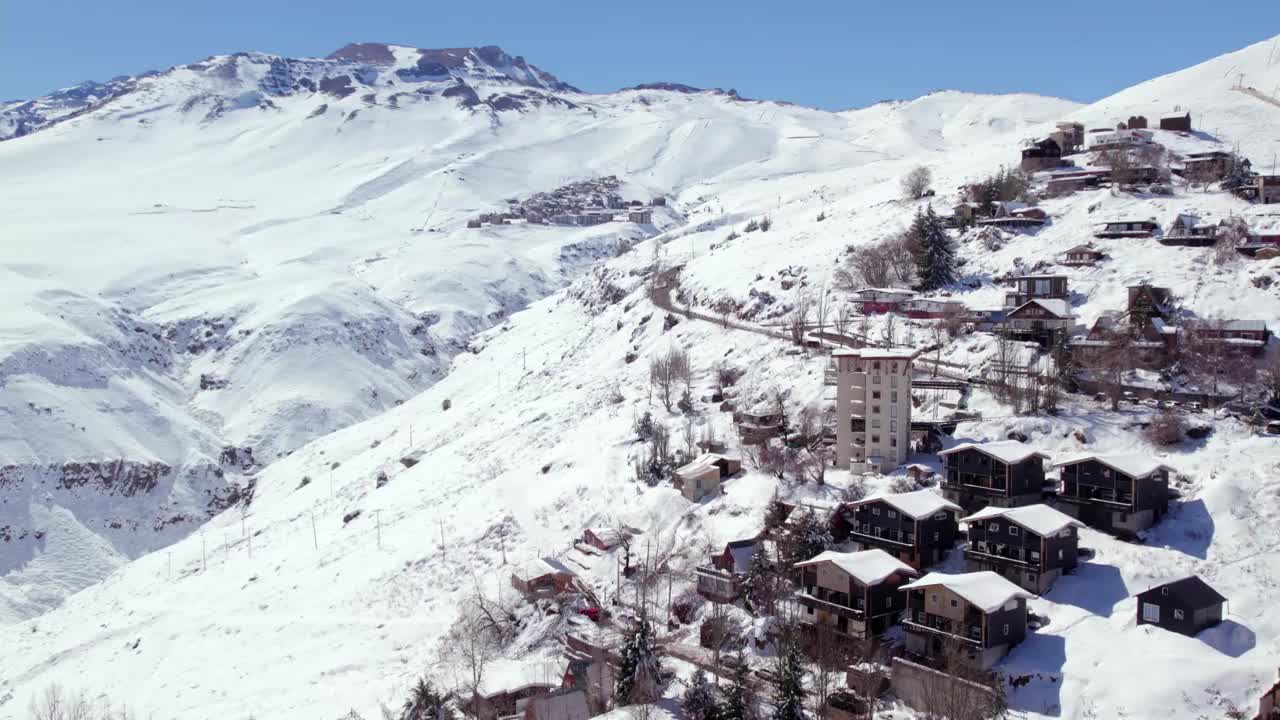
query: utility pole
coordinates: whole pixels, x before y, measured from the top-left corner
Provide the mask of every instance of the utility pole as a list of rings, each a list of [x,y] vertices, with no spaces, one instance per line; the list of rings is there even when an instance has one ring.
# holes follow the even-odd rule
[[[442,559],[446,559],[445,544],[445,535],[444,531],[442,518],[438,518],[438,523],[441,539],[441,555]]]
[[[500,549],[502,560],[502,564],[505,566],[507,563],[505,552],[505,536],[499,534],[500,545]]]
[[[311,527],[313,535],[313,549],[318,550],[318,539],[316,527],[315,513],[314,504],[311,513]]]

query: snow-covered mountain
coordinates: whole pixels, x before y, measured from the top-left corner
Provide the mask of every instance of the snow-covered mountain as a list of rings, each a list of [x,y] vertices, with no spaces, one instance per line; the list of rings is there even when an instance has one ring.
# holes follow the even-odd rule
[[[664,85],[590,96],[495,48],[439,51],[354,44],[321,61],[250,54],[220,57],[125,82],[129,90],[4,107],[11,139],[0,144],[7,237],[0,293],[0,528],[0,621],[0,717],[19,717],[31,695],[53,681],[109,694],[162,717],[248,716],[302,718],[372,711],[432,664],[442,632],[476,584],[499,593],[514,563],[563,548],[588,524],[622,520],[683,549],[676,562],[690,568],[708,546],[756,530],[773,481],[751,474],[720,500],[692,507],[668,487],[648,488],[632,480],[632,417],[650,409],[679,435],[682,421],[647,402],[647,356],[677,343],[691,350],[702,387],[722,359],[746,370],[739,392],[749,400],[782,385],[796,406],[822,398],[823,359],[790,354],[782,343],[689,320],[672,324],[647,300],[643,276],[655,260],[681,264],[681,300],[711,308],[728,298],[744,319],[775,315],[795,284],[824,285],[847,245],[870,242],[903,226],[917,205],[899,200],[898,179],[915,164],[931,166],[941,206],[960,184],[1015,161],[1020,144],[1067,118],[1099,125],[1182,106],[1213,113],[1208,135],[1169,141],[1267,154],[1280,142],[1280,108],[1232,87],[1236,68],[1263,89],[1280,81],[1266,42],[1087,106],[1033,95],[983,96],[951,91],[837,114]],[[1140,547],[1088,533],[1096,559],[1034,608],[1051,621],[1009,659],[1010,670],[1040,675],[1012,700],[1029,717],[1194,717],[1216,694],[1244,703],[1280,660],[1280,614],[1266,602],[1280,566],[1276,543],[1256,532],[1280,519],[1274,446],[1228,421],[1207,440],[1168,459],[1189,477],[1183,510]],[[1280,315],[1280,284],[1250,281],[1280,271],[1272,261],[1227,271],[1210,269],[1204,249],[1110,246],[1111,263],[1071,273],[1082,319],[1119,306],[1125,283],[1144,278],[1176,287],[1204,315],[1238,303],[1254,318]],[[982,281],[1081,243],[1091,222],[1106,212],[1252,212],[1236,199],[1179,189],[1173,198],[1139,198],[1093,191],[1046,203],[1054,223],[996,249],[964,247],[968,273]],[[616,174],[627,197],[670,196],[653,225],[464,227],[468,218],[571,181]],[[1166,636],[1133,626],[1131,592],[1167,575],[1195,570],[1230,597],[1234,625],[1204,641]],[[1136,448],[1140,411],[1110,416],[1082,399],[1065,416],[969,422],[956,435],[996,438],[1015,428],[1054,454],[1078,449],[1077,432],[1095,449]],[[948,351],[977,365],[991,352],[978,335]],[[730,229],[768,213],[774,228],[729,239]],[[698,422],[731,439],[728,417],[707,407]],[[613,566],[607,557],[582,573],[608,590]],[[1159,680],[1135,685],[1126,669],[1136,661]],[[964,296],[979,306],[1000,292],[988,285]],[[203,520],[250,490],[253,502]]]

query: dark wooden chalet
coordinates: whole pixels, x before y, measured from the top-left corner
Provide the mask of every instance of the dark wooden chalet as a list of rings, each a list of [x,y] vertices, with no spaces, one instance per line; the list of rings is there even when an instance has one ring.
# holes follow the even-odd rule
[[[1151,588],[1137,595],[1137,623],[1155,625],[1170,631],[1193,637],[1200,632],[1221,622],[1224,615],[1224,607],[1227,599],[1198,577],[1192,576],[1183,579]]]
[[[942,561],[955,544],[958,528],[957,518],[962,509],[927,488],[913,492],[881,495],[845,504],[839,508],[832,522],[833,535],[855,542],[860,549],[878,548],[919,570]]]
[[[584,529],[581,542],[598,550],[607,552],[625,543],[630,536],[630,531],[624,528],[602,527]]]
[[[1079,245],[1068,250],[1064,253],[1060,264],[1073,267],[1090,266],[1094,265],[1106,257],[1105,253],[1091,245]]]
[[[1192,132],[1192,121],[1190,112],[1179,111],[1161,116],[1159,123],[1159,129],[1166,130],[1184,132]]]
[[[1038,594],[1046,593],[1058,577],[1073,570],[1077,565],[1078,538],[1077,527],[1083,527],[1083,522],[1043,504],[1012,508],[989,507],[959,521],[968,525],[968,542],[965,549],[966,568],[971,571],[991,570],[1029,591]]]
[[[1006,312],[1003,325],[1006,333],[1017,339],[1036,341],[1045,346],[1051,346],[1059,335],[1069,332],[1074,323],[1074,316],[1065,300],[1055,299],[1031,299],[1019,306]]]
[[[812,632],[829,632],[840,638],[860,640],[880,634],[896,623],[903,607],[898,587],[919,576],[918,571],[879,548],[850,553],[826,551],[811,559],[794,565],[799,572],[799,590],[794,599],[802,609],[799,614],[800,623]]]
[[[1211,223],[1204,223],[1199,216],[1180,212],[1160,239],[1160,243],[1167,246],[1211,247],[1216,241],[1219,226]]]
[[[1045,138],[1021,150],[1020,170],[1031,173],[1061,166],[1065,164],[1062,158],[1063,151],[1061,145],[1052,138]]]
[[[1055,464],[1060,472],[1060,485],[1056,499],[1059,507],[1093,528],[1125,536],[1133,536],[1157,524],[1168,511],[1170,467],[1146,455],[1132,454],[1086,455]]]
[[[1154,317],[1169,320],[1174,311],[1171,292],[1169,288],[1153,286],[1146,283],[1128,287],[1127,309],[1129,313],[1130,323],[1134,325],[1142,324],[1144,319]]]
[[[1101,238],[1140,238],[1151,237],[1159,230],[1159,226],[1154,220],[1118,220],[1104,223],[1094,231],[1094,237]]]
[[[1232,157],[1231,153],[1224,151],[1205,151],[1203,152],[1188,153],[1183,160],[1182,167],[1174,169],[1175,174],[1179,174],[1192,179],[1211,182],[1220,180],[1226,176],[1231,169]]]
[[[1163,319],[1140,311],[1099,316],[1084,338],[1072,338],[1070,345],[1073,357],[1082,364],[1092,363],[1102,353],[1122,344],[1130,366],[1156,370],[1167,367],[1177,348],[1178,335],[1176,327],[1166,325]]]
[[[907,650],[920,656],[937,658],[948,650],[948,646],[957,644],[964,649],[960,659],[976,668],[987,670],[1006,655],[1010,649],[1025,638],[1027,629],[1027,613],[1026,600],[1035,596],[993,572],[983,571],[960,574],[931,573],[902,587],[906,595],[906,610],[902,618]]]
[[[965,443],[940,453],[944,460],[945,470],[942,487],[944,497],[960,506],[968,513],[974,513],[988,506],[1011,507],[1034,504],[1042,500],[1044,489],[1044,472],[1043,461],[1049,459],[1048,455],[1018,441],[1008,440],[984,443]]]
[[[1193,339],[1220,343],[1243,354],[1259,355],[1263,353],[1271,334],[1264,320],[1220,320],[1206,319],[1188,323],[1187,332]]]
[[[511,575],[511,585],[529,600],[553,598],[569,591],[577,576],[557,558],[544,557],[521,564]]]
[[[993,215],[977,220],[975,224],[982,226],[991,226],[1009,230],[1017,230],[1033,228],[1038,228],[1046,223],[1049,215],[1042,208],[1028,205],[1021,202],[1002,202],[993,203]]]
[[[741,595],[741,583],[752,563],[757,552],[767,552],[765,539],[746,539],[728,542],[722,551],[710,557],[707,564],[696,568],[697,590],[700,595],[715,603],[732,603]]]
[[[1005,308],[1012,308],[1017,307],[1033,299],[1060,299],[1065,301],[1069,296],[1067,275],[1027,275],[1008,279],[1013,291],[1006,293],[1005,299]]]
[[[1254,175],[1248,182],[1232,190],[1236,195],[1251,202],[1265,204],[1272,204],[1280,202],[1280,175]]]
[[[1280,680],[1279,680],[1268,690],[1264,692],[1259,702],[1259,708],[1258,713],[1253,720],[1280,720]]]

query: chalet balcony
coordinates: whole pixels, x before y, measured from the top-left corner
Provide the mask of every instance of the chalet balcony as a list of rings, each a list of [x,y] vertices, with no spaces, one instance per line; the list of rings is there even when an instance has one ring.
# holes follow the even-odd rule
[[[979,549],[971,544],[964,549],[964,555],[966,559],[971,559],[978,562],[988,562],[1000,564],[1011,564],[1031,569],[1039,568],[1040,560],[1032,561],[1020,552],[1018,556],[1013,555],[1013,549],[1007,548],[1003,550],[998,550],[989,546],[985,549]]]
[[[957,480],[947,478],[943,480],[942,485],[944,489],[973,493],[996,495],[1005,495],[1006,491],[1003,483],[998,484],[994,481],[984,478],[968,477]]]
[[[812,587],[806,587],[803,592],[797,593],[794,598],[797,604],[801,606],[859,622],[865,619],[865,614],[863,610],[847,605],[847,597],[842,593],[831,593],[822,588]]]
[[[737,579],[734,574],[722,571],[712,566],[698,566],[695,571],[697,582],[697,590],[699,594],[709,599],[720,602],[731,602],[738,597],[739,591]]]
[[[953,638],[978,647],[982,647],[982,631],[980,626],[974,625],[965,625],[930,615],[927,623],[921,623],[906,617],[902,620],[902,624],[905,629],[911,632],[942,635]]]
[[[1131,508],[1134,504],[1134,497],[1132,492],[1126,492],[1104,487],[1079,484],[1074,482],[1064,483],[1058,494],[1059,499],[1079,503],[1103,503],[1125,508]]]
[[[883,534],[877,536],[872,532],[865,532],[860,527],[856,527],[850,531],[849,539],[873,544],[885,544],[896,545],[908,548],[914,548],[915,544],[915,537],[913,533],[902,533],[891,536]]]

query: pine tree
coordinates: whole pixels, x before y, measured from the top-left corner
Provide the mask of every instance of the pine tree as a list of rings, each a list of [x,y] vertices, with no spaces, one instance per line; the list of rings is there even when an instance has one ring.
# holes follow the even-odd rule
[[[1239,187],[1248,183],[1252,176],[1251,164],[1247,159],[1237,153],[1232,153],[1228,161],[1227,170],[1222,182],[1222,187],[1230,189]]]
[[[717,720],[718,708],[714,687],[709,683],[703,670],[698,669],[694,674],[682,698],[681,706],[688,720]]]
[[[635,623],[624,642],[615,688],[617,698],[624,704],[641,704],[655,701],[659,694],[660,659],[654,646],[654,633],[648,618],[642,615]]]
[[[741,583],[743,593],[754,609],[758,611],[767,611],[771,608],[776,597],[777,583],[777,575],[775,566],[761,541],[752,557],[751,563],[747,569]]]
[[[731,661],[732,671],[730,683],[724,692],[723,702],[719,706],[717,720],[758,720],[757,701],[755,690],[749,675],[749,669],[743,652],[739,652]]]
[[[421,677],[410,692],[410,696],[404,703],[401,709],[400,720],[445,720],[452,717],[452,712],[448,706],[448,701],[444,694],[437,692],[429,681]]]
[[[829,530],[825,524],[819,520],[813,509],[808,509],[797,524],[793,528],[786,542],[787,554],[785,560],[789,566],[812,558],[828,549],[833,540]]]
[[[804,682],[805,671],[798,643],[792,642],[785,647],[783,655],[779,658],[774,690],[774,710],[771,720],[807,720],[804,708],[805,698]]]
[[[917,213],[909,232],[914,241],[914,252],[920,289],[924,291],[934,290],[954,282],[956,278],[956,249],[954,241],[947,232],[940,219],[931,207]]]

